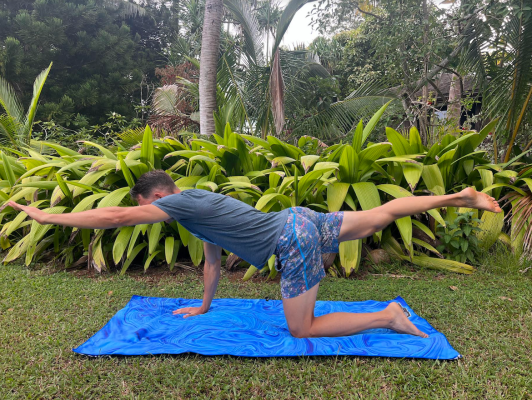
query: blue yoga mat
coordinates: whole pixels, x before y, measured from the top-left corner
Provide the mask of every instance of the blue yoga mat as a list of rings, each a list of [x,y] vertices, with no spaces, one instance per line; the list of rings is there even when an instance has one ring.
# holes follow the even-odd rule
[[[91,356],[114,355],[139,355],[196,353],[204,355],[226,355],[254,357],[309,356],[344,355],[439,359],[456,359],[462,357],[449,343],[444,335],[436,330],[424,319],[416,315],[401,297],[391,300],[399,303],[411,313],[410,320],[421,330],[430,335],[428,339],[402,334],[386,329],[375,329],[344,337],[300,339],[290,336],[283,312],[282,302],[278,300],[226,299],[214,299],[209,313],[184,319],[181,315],[172,315],[173,310],[184,307],[197,307],[201,305],[201,300],[180,299],[133,296],[127,305],[121,310],[98,332],[86,342],[72,351]],[[350,312],[371,312],[383,310],[391,302],[366,301],[360,302],[316,301],[315,316],[339,311]]]

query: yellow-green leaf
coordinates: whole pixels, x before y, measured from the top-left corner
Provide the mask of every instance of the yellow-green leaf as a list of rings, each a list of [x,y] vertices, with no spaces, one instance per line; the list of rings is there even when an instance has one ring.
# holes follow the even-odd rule
[[[113,247],[113,260],[115,264],[118,264],[125,254],[127,247],[132,236],[134,229],[133,225],[125,227],[119,228],[119,233],[116,238]]]
[[[190,235],[189,240],[188,247],[190,256],[195,266],[198,266],[201,262],[203,258],[203,242],[199,239],[192,235]]]
[[[381,206],[380,197],[376,186],[371,182],[360,182],[352,185],[360,205],[363,210],[369,210]]]
[[[136,225],[134,228],[129,244],[127,255],[128,259],[130,258],[131,254],[133,254],[135,247],[136,249],[135,245],[139,235],[142,231],[148,227],[148,225],[146,224],[142,224],[140,225]]]
[[[479,227],[481,231],[477,233],[479,243],[479,247],[485,250],[489,249],[497,240],[499,234],[502,230],[504,223],[504,212],[498,213],[493,213],[485,210],[481,217],[482,222]]]
[[[149,267],[151,263],[151,262],[155,256],[157,256],[160,252],[160,250],[157,251],[149,256],[146,261],[144,265],[144,271],[146,271]]]
[[[175,239],[171,236],[165,238],[165,255],[166,263],[170,265],[173,255],[174,249],[174,245]]]
[[[255,266],[251,265],[246,272],[243,278],[243,281],[247,281],[248,280],[258,271],[259,271]]]
[[[130,254],[128,252],[128,257],[124,263],[120,273],[120,275],[124,275],[128,268],[141,250],[147,246],[147,244],[145,243],[141,243],[133,248]]]
[[[3,168],[5,176],[5,177],[9,182],[9,183],[12,188],[15,184],[16,180],[16,178],[11,165],[8,159],[8,158],[4,152],[1,152],[1,156],[3,164]]]
[[[339,182],[335,182],[327,185],[327,203],[329,212],[335,212],[340,210],[344,202],[349,189],[349,183]]]
[[[308,155],[307,156],[303,156],[300,160],[303,167],[305,171],[305,173],[319,160],[320,156],[318,155]]]
[[[339,248],[340,261],[345,271],[347,278],[352,272],[356,272],[359,268],[362,250],[362,240],[357,240],[353,241],[349,241],[341,242]]]
[[[116,160],[117,159],[113,152],[107,149],[103,146],[93,142],[87,141],[83,141],[82,139],[81,143],[85,145],[95,147],[99,149],[105,157],[106,157],[112,160]]]
[[[168,262],[170,269],[170,271],[173,271],[178,255],[181,243],[179,240],[175,240],[174,243],[172,257],[170,261]]]
[[[426,242],[422,240],[416,238],[412,238],[413,243],[425,248],[426,249],[436,254],[441,258],[443,258],[443,257],[433,246]]]
[[[150,170],[154,168],[154,155],[153,134],[151,128],[147,124],[144,134],[141,147],[140,159],[142,163],[149,167],[147,168]]]
[[[116,190],[106,195],[99,203],[97,207],[98,209],[106,207],[113,207],[117,206],[121,203],[123,199],[129,192],[129,187],[125,187]]]
[[[446,270],[448,271],[466,274],[471,274],[474,272],[474,268],[466,264],[451,260],[436,258],[425,256],[412,256],[410,260],[408,256],[399,256],[406,261],[411,261],[415,265],[426,268],[441,270]]]
[[[262,196],[256,204],[255,208],[264,212],[268,212],[271,207],[279,202],[283,208],[287,208],[291,207],[290,198],[282,194],[278,193],[271,193]]]
[[[412,221],[410,216],[407,216],[396,220],[395,222],[399,230],[402,240],[406,247],[410,249],[412,245]]]
[[[87,186],[91,186],[95,184],[98,180],[110,172],[110,170],[104,170],[102,171],[96,171],[88,173],[80,179],[78,183]],[[77,187],[75,187],[72,193],[74,198],[88,190],[87,188],[76,186],[74,181],[70,183]]]
[[[435,238],[435,236],[433,232],[425,225],[419,221],[412,219],[412,224],[414,225],[421,230],[428,236],[432,239],[434,240]]]
[[[481,181],[483,189],[487,191],[484,192],[490,195],[491,195],[491,190],[487,189],[485,189],[493,185],[494,178],[493,173],[492,171],[484,169],[480,169],[479,172],[481,177]]]
[[[192,236],[188,231],[188,230],[178,223],[177,223],[179,235],[182,242],[185,247],[188,247],[190,237]]]
[[[437,195],[445,195],[445,187],[443,179],[438,165],[434,164],[435,165],[424,165],[422,173],[423,180],[428,190]]]
[[[129,187],[132,188],[135,184],[135,182],[130,170],[123,158],[122,156],[119,156],[119,162],[120,168]]]
[[[155,250],[159,244],[159,239],[163,224],[161,223],[156,223],[151,226],[151,228],[148,236],[149,248],[149,254],[151,255]]]
[[[96,238],[93,241],[91,257],[91,265],[99,272],[106,269],[106,265],[102,247],[102,241],[101,241],[103,234],[103,230],[101,234],[97,234]]]
[[[55,176],[58,184],[61,190],[66,197],[71,198],[72,198],[72,193],[60,174],[56,173]]]
[[[417,162],[413,161],[414,162],[405,162],[401,164],[405,178],[412,192],[414,191],[421,177],[423,170],[423,165]]]

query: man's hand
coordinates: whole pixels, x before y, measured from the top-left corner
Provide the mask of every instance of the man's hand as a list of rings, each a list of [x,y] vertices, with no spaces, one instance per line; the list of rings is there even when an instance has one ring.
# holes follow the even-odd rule
[[[28,206],[24,206],[13,201],[9,201],[8,203],[4,204],[0,210],[4,208],[9,206],[13,208],[14,210],[19,211],[25,212],[28,216],[36,221],[40,224],[44,224],[46,223],[44,219],[49,215],[43,211],[37,208]]]
[[[172,312],[173,315],[181,314],[185,314],[182,318],[187,318],[193,316],[200,315],[205,313],[209,310],[206,310],[202,307],[188,307],[184,308],[178,309]]]

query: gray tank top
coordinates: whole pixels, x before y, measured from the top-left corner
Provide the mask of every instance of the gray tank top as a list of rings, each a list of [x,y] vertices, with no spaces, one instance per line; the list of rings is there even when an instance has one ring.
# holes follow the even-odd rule
[[[184,227],[192,234],[202,240],[218,245],[227,250],[234,253],[257,268],[261,269],[274,252],[280,235],[288,218],[289,209],[278,212],[265,213],[229,196],[198,189],[189,189],[173,195],[166,196],[152,203],[170,216]]]

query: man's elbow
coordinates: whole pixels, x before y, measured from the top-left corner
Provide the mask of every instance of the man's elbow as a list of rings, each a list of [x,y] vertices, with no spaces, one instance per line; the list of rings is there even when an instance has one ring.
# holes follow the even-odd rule
[[[126,208],[122,207],[114,207],[109,210],[111,224],[115,227],[117,227],[133,225],[131,221],[131,213]]]

